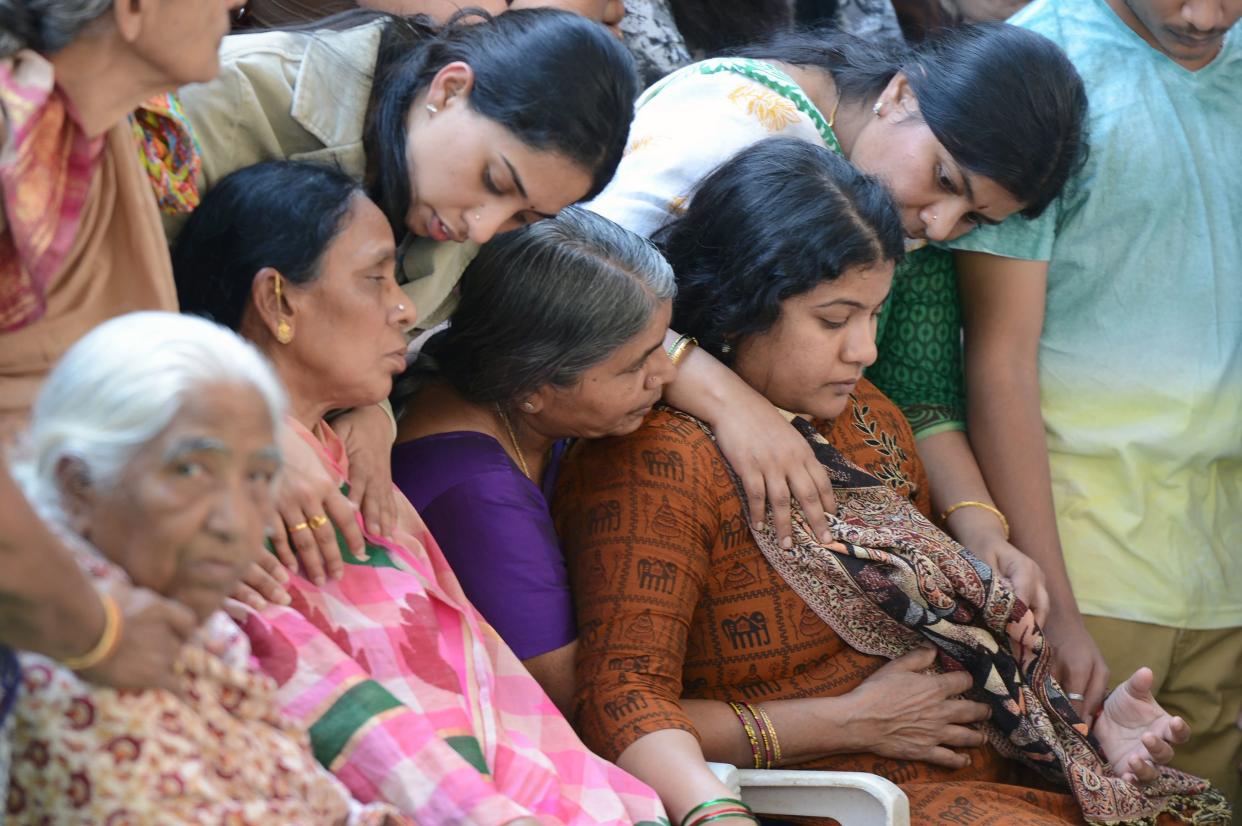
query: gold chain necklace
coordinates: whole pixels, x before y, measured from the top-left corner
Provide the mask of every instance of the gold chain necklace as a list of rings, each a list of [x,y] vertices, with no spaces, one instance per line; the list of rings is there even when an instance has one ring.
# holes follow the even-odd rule
[[[522,471],[527,478],[533,480],[527,464],[522,450],[516,438],[515,433],[507,416],[498,402],[495,406],[496,411],[506,430],[512,446],[516,452],[519,464]]]

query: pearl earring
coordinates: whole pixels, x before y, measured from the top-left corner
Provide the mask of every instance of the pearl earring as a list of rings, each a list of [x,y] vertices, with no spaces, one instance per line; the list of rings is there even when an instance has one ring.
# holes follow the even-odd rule
[[[873,113],[877,118],[882,114],[883,105],[882,101],[877,100],[872,109]]]
[[[524,411],[529,413],[534,411],[534,407],[532,403],[528,402],[524,402],[521,406]]]
[[[474,212],[473,217],[475,221],[479,221],[481,218],[481,216],[479,212]]]
[[[432,104],[428,103],[425,107],[429,113],[434,114],[438,113],[437,107]]]

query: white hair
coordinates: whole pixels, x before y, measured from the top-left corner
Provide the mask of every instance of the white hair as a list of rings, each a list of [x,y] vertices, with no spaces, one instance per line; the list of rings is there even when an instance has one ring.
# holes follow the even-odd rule
[[[116,480],[135,454],[171,424],[180,411],[215,381],[251,385],[265,400],[275,430],[280,427],[287,404],[285,392],[269,362],[251,345],[230,330],[198,317],[162,312],[136,312],[101,323],[69,349],[48,376],[35,403],[28,431],[15,456],[11,469],[30,500],[49,516],[61,517],[61,496],[56,470],[64,457],[82,462],[92,482],[108,484]]]

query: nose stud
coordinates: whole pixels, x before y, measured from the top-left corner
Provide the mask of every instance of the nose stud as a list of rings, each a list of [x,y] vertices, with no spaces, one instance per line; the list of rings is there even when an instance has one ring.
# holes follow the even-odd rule
[[[398,304],[396,309],[399,311],[404,311],[407,307],[403,304]]]

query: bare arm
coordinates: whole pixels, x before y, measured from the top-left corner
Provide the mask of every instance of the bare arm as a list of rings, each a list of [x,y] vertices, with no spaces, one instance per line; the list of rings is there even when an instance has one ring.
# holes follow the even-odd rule
[[[1008,259],[983,253],[958,252],[957,259],[965,332],[965,355],[970,438],[985,481],[1011,525],[1013,543],[1038,562],[1047,579],[1051,608],[1046,629],[1058,649],[1059,675],[1067,691],[1085,694],[1085,711],[1093,714],[1102,702],[1107,682],[1107,670],[1099,651],[1084,628],[1064,563],[1056,522],[1038,381],[1038,346],[1043,325],[1047,276],[1047,262]]]
[[[104,609],[93,587],[63,544],[52,534],[30,507],[0,458],[0,498],[5,504],[0,510],[0,567],[4,572],[0,585],[0,643],[57,658],[79,655],[92,648],[101,635],[105,620]]]
[[[27,502],[0,457],[0,555],[0,643],[60,659],[80,655],[92,649],[103,634],[105,612],[99,595],[64,544],[51,533]],[[123,619],[120,638],[111,656],[82,675],[90,680],[119,688],[161,687],[176,690],[178,683],[172,671],[181,646],[197,625],[193,614],[187,607],[161,598],[147,590],[125,588],[113,592]]]
[[[983,508],[968,506],[957,508],[949,517],[944,527],[954,538],[1010,581],[1016,593],[1033,612],[1041,626],[1046,622],[1049,603],[1045,575],[1033,558],[1023,553],[1006,538],[1003,524],[996,515]],[[966,435],[960,431],[947,431],[919,440],[918,449],[930,481],[933,512],[939,516],[957,503],[971,501],[994,505]]]
[[[794,765],[834,754],[867,752],[898,759],[918,760],[957,769],[970,763],[969,757],[961,749],[983,745],[984,735],[969,726],[988,717],[986,705],[957,697],[971,686],[971,677],[964,672],[941,674],[920,673],[934,663],[935,650],[923,646],[883,666],[852,691],[836,697],[796,699],[765,702],[761,706],[769,716],[781,743],[782,765]],[[746,769],[754,766],[752,748],[746,733],[730,705],[718,701],[683,699],[680,703],[702,738],[702,751],[707,760],[730,763]]]
[[[694,736],[686,731],[667,729],[647,734],[635,741],[623,751],[616,761],[618,766],[653,788],[657,793],[673,823],[680,823],[689,811],[702,802],[724,797],[733,798],[735,794],[717,779],[705,762],[703,751]],[[723,818],[717,823],[728,824],[734,822],[734,818]],[[751,823],[750,819],[736,818],[737,823]]]
[[[521,661],[523,665],[541,686],[564,716],[570,717],[575,686],[574,673],[574,662],[578,644],[576,640],[561,647]]]

